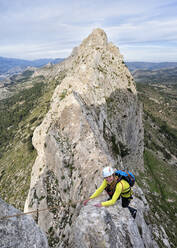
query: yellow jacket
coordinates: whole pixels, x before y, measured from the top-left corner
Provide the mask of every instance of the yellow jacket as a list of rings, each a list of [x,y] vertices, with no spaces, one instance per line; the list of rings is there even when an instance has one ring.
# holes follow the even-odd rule
[[[117,183],[114,194],[113,193],[112,199],[108,200],[109,201],[101,202],[102,207],[103,206],[109,206],[114,205],[121,194],[123,194],[122,196],[126,198],[129,198],[132,194],[132,190],[130,190],[130,186],[128,182],[123,179],[121,181]],[[90,199],[96,198],[96,197],[100,195],[107,186],[108,184],[106,180],[104,178],[104,180],[101,185],[90,197]],[[125,193],[128,192],[127,194]]]

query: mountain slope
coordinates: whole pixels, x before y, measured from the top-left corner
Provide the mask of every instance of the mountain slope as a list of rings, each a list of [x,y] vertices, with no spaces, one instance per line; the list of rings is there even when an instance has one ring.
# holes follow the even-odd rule
[[[30,181],[31,169],[36,157],[36,152],[32,144],[32,138],[34,129],[41,123],[50,106],[50,100],[55,88],[65,76],[65,72],[62,70],[57,79],[49,81],[42,77],[36,77],[28,76],[22,86],[18,87],[15,94],[11,97],[0,101],[0,157],[0,186],[1,196],[4,200],[18,208],[23,210],[24,204],[29,187]]]
[[[159,225],[163,224],[163,226],[170,240],[170,245],[175,248],[177,245],[176,235],[177,229],[177,222],[176,218],[177,208],[177,192],[176,188],[177,174],[177,111],[176,113],[177,105],[177,89],[176,85],[159,85],[161,84],[153,85],[139,83],[137,86],[139,98],[143,103],[144,107],[144,121],[145,135],[144,139],[145,143],[145,150],[144,157],[145,173],[142,173],[138,181],[145,194],[150,205],[150,212],[147,218],[149,222]],[[154,228],[154,232],[158,237],[159,233]],[[159,247],[165,247],[162,242]]]
[[[165,68],[157,70],[139,70],[139,69],[132,72],[132,74],[136,82],[146,83],[150,83],[167,84],[176,84],[177,82],[177,67],[173,67],[175,68]]]

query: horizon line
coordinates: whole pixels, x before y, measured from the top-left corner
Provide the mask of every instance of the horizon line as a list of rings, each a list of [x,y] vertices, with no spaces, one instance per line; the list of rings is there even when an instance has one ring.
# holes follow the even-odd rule
[[[0,58],[9,59],[23,60],[28,61],[44,60],[46,59],[48,60],[52,59],[50,60],[62,59],[64,60],[68,58],[69,57],[56,57],[52,58],[48,57],[43,58],[31,59],[20,58],[14,57],[5,57],[0,55]],[[177,63],[177,59],[176,61],[170,61],[166,60],[157,62],[158,61],[154,61],[140,60],[124,60],[125,62],[132,63],[130,62],[139,63],[143,63],[141,62],[146,63]]]

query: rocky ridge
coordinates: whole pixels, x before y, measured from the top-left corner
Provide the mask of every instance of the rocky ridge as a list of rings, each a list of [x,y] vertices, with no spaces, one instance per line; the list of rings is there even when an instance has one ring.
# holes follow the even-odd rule
[[[50,80],[56,80],[62,70],[67,70],[67,75],[56,89],[51,100],[51,107],[41,125],[34,130],[33,144],[38,152],[38,156],[33,167],[30,190],[25,205],[25,212],[33,209],[50,207],[56,205],[58,209],[40,213],[36,221],[39,225],[48,235],[49,247],[120,247],[159,247],[152,237],[151,227],[145,223],[144,215],[148,210],[148,205],[140,188],[136,185],[135,190],[136,196],[133,202],[139,210],[136,221],[132,220],[127,210],[121,208],[119,203],[114,207],[98,209],[90,205],[82,209],[81,201],[93,193],[102,181],[101,174],[102,168],[108,164],[121,169],[129,169],[137,174],[143,170],[143,139],[142,110],[141,104],[138,102],[136,88],[132,77],[124,62],[118,48],[111,43],[108,43],[106,35],[102,29],[96,29],[92,33],[74,52],[62,65],[55,65],[52,70],[48,67],[45,75]],[[164,242],[165,247],[170,247],[164,232],[157,228],[158,235]],[[36,76],[43,75],[45,70],[36,72]]]

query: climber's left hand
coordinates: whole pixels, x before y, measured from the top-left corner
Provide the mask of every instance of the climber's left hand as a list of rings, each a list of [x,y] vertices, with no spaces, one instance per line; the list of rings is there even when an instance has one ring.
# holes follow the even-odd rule
[[[102,207],[101,203],[99,203],[97,204],[93,205],[97,207]]]

